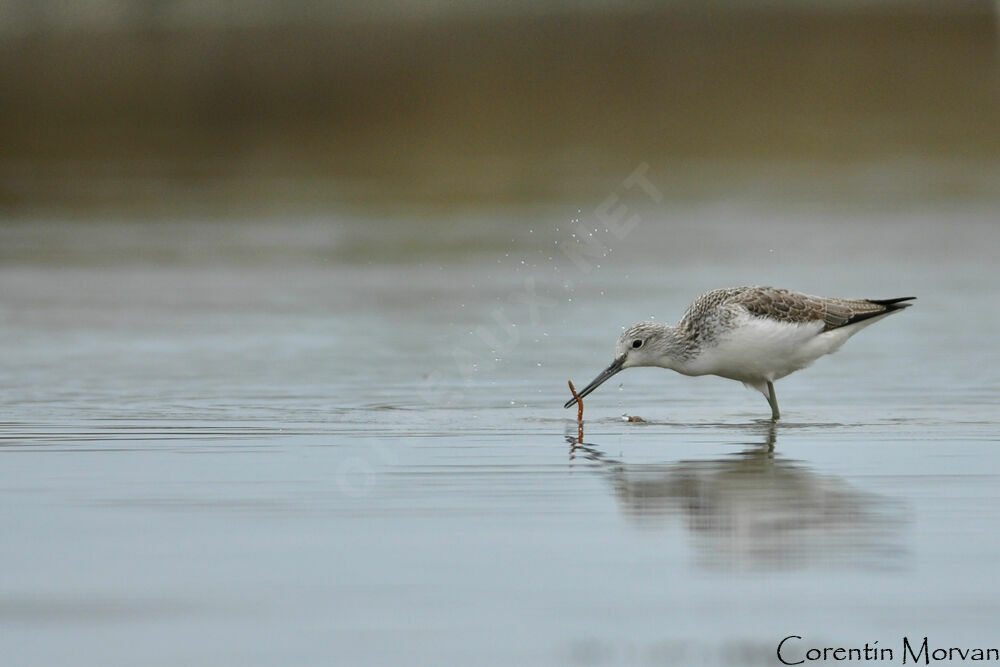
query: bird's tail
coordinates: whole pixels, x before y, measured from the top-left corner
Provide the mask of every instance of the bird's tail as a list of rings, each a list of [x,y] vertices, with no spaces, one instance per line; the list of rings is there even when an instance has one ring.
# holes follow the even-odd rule
[[[882,312],[890,312],[907,308],[914,304],[908,303],[902,303],[908,301],[915,300],[916,297],[909,296],[911,297],[902,297],[890,299],[866,299],[868,302],[882,306],[886,309]]]
[[[872,310],[855,314],[845,321],[843,326],[850,325],[886,315],[895,311],[905,309],[913,304],[902,302],[913,300],[917,297],[901,297],[892,299],[865,299],[862,301],[882,307],[878,310]]]

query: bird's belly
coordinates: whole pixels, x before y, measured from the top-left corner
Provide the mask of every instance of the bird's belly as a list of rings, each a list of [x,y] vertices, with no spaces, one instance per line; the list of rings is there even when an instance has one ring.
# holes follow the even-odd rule
[[[822,328],[822,323],[797,324],[776,322],[759,318],[749,318],[746,323],[716,340],[714,345],[707,346],[691,363],[689,369],[691,375],[713,374],[747,383],[758,383],[763,380],[775,380],[807,366],[819,357],[832,351],[823,336],[817,335]]]

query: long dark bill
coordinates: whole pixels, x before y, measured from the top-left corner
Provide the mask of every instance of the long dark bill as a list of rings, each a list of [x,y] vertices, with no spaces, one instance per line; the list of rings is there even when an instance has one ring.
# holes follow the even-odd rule
[[[613,362],[604,370],[590,383],[583,389],[578,392],[578,396],[582,398],[593,392],[597,387],[622,370],[622,366],[625,358],[623,357],[617,359]],[[564,407],[568,408],[576,403],[576,397],[566,402]]]

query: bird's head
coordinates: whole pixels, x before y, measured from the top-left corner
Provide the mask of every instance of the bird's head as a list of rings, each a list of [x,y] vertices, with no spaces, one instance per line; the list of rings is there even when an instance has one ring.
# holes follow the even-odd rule
[[[667,330],[665,325],[654,322],[641,322],[625,329],[619,337],[616,345],[615,360],[622,359],[621,368],[648,366],[661,366],[665,354],[669,352]]]
[[[669,327],[655,322],[640,322],[624,330],[617,341],[614,361],[591,382],[579,392],[578,396],[582,398],[591,393],[599,386],[619,372],[629,367],[644,366],[665,366],[670,353],[670,344]],[[564,407],[569,407],[576,402],[575,398],[567,402]]]

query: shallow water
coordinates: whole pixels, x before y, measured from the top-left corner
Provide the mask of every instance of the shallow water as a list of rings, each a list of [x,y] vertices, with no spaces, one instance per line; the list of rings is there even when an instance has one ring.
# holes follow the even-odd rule
[[[23,222],[0,226],[0,376],[4,387],[0,428],[0,616],[5,664],[145,665],[404,664],[776,664],[775,647],[784,636],[801,634],[804,646],[863,646],[867,640],[899,651],[903,635],[939,646],[997,646],[1000,468],[997,276],[992,266],[1000,238],[994,210],[985,205],[902,212],[802,211],[728,203],[643,211],[641,225],[618,238],[575,210],[513,210],[494,217],[436,221],[428,244],[397,220],[295,220],[166,224]],[[785,420],[772,427],[762,397],[719,378],[685,378],[657,369],[629,370],[588,398],[581,443],[565,383],[584,384],[608,363],[619,327],[644,318],[675,321],[692,298],[707,288],[765,282],[827,295],[919,298],[914,307],[863,331],[837,354],[776,385]],[[559,250],[595,230],[605,252],[581,256]],[[626,424],[623,412],[647,421]]]

